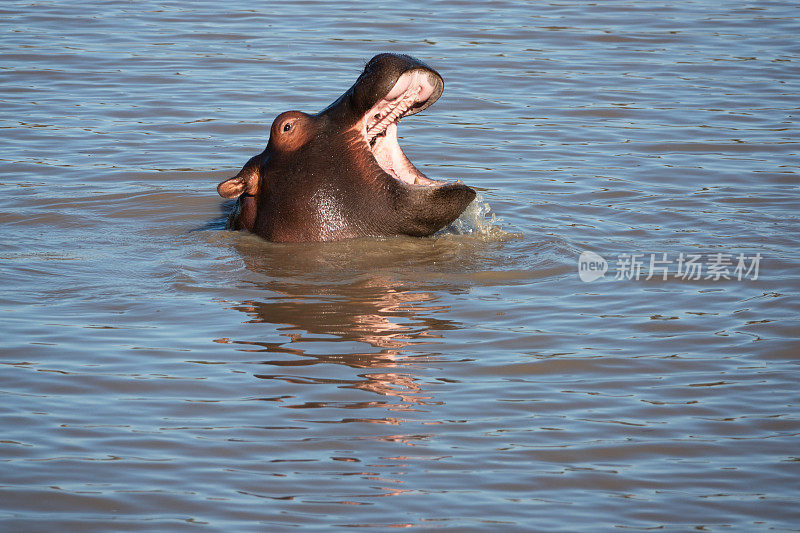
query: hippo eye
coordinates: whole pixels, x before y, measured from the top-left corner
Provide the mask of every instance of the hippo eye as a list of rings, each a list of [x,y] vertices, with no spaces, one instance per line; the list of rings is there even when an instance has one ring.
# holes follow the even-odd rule
[[[283,132],[287,132],[291,130],[292,126],[292,122],[288,122],[284,124],[283,128]]]

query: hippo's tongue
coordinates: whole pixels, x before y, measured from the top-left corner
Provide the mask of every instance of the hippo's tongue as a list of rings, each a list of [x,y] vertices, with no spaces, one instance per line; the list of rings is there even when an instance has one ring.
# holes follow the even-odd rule
[[[388,126],[380,137],[376,137],[372,147],[372,153],[378,163],[386,173],[395,178],[410,184],[423,185],[432,185],[438,182],[428,178],[414,166],[404,153],[399,145],[397,135],[397,124],[393,123]]]

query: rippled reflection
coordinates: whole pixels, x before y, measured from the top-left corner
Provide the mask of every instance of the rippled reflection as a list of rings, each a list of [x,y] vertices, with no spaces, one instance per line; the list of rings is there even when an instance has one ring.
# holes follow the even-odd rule
[[[423,315],[427,313],[447,312],[448,307],[435,305],[435,297],[430,293],[393,288],[387,280],[374,280],[382,282],[370,287],[359,284],[339,288],[334,294],[304,294],[288,293],[284,296],[273,297],[266,301],[246,301],[234,308],[247,314],[253,323],[261,322],[282,325],[280,335],[288,339],[289,345],[276,342],[246,342],[262,348],[253,350],[302,356],[331,357],[325,349],[327,344],[354,341],[378,348],[379,352],[366,352],[357,350],[343,354],[336,354],[344,363],[356,366],[372,366],[393,361],[402,354],[408,345],[423,342],[435,342],[440,336],[436,331],[455,327],[449,320]],[[300,342],[316,345],[307,349],[293,347]],[[341,344],[337,344],[336,349],[344,348]]]
[[[420,346],[441,344],[443,332],[460,328],[460,324],[448,319],[449,306],[439,304],[443,291],[456,294],[467,290],[462,286],[444,282],[436,274],[437,258],[451,254],[458,244],[425,240],[399,239],[387,241],[362,240],[349,242],[306,245],[275,245],[244,235],[233,235],[235,246],[250,273],[256,276],[248,293],[258,295],[228,306],[245,314],[245,323],[260,325],[246,330],[254,336],[246,339],[222,339],[218,341],[239,345],[239,351],[267,355],[257,363],[278,367],[296,367],[330,363],[356,368],[384,369],[383,371],[358,374],[356,379],[299,376],[294,374],[258,372],[255,377],[295,383],[335,383],[341,388],[359,389],[398,399],[390,401],[337,403],[337,407],[368,407],[380,405],[390,410],[407,409],[422,403],[434,403],[430,393],[425,392],[409,369],[410,364],[422,357],[429,359],[435,348]],[[413,259],[429,266],[411,272],[398,266]],[[323,401],[290,406],[300,408],[333,406],[333,402]],[[380,419],[384,423],[394,423],[388,419]]]

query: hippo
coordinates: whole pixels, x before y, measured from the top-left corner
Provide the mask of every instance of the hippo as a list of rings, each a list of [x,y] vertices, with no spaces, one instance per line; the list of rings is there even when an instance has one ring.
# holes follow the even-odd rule
[[[269,241],[282,242],[321,242],[366,237],[429,236],[451,224],[475,198],[475,191],[459,181],[446,182],[428,178],[411,163],[399,146],[397,132],[399,119],[418,113],[433,104],[442,95],[444,84],[440,74],[419,60],[407,55],[382,53],[369,60],[355,83],[328,107],[315,115],[290,110],[277,116],[272,124],[267,145],[263,152],[251,158],[235,176],[220,183],[216,189],[221,197],[237,200],[228,220],[228,228],[236,230],[244,229]]]

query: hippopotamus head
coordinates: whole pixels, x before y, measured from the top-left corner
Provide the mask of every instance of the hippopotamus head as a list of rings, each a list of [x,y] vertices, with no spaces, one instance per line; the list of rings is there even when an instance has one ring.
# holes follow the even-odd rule
[[[429,107],[443,92],[443,80],[436,71],[411,56],[385,53],[372,57],[352,87],[323,111],[312,115],[297,111],[287,111],[277,116],[272,125],[268,144],[263,152],[251,158],[237,175],[219,184],[217,193],[226,198],[239,198],[228,225],[235,229],[243,228],[271,241],[326,241],[368,236],[378,237],[399,235],[429,236],[453,222],[475,197],[475,191],[460,182],[444,182],[428,178],[411,163],[398,144],[397,129],[399,120]]]

